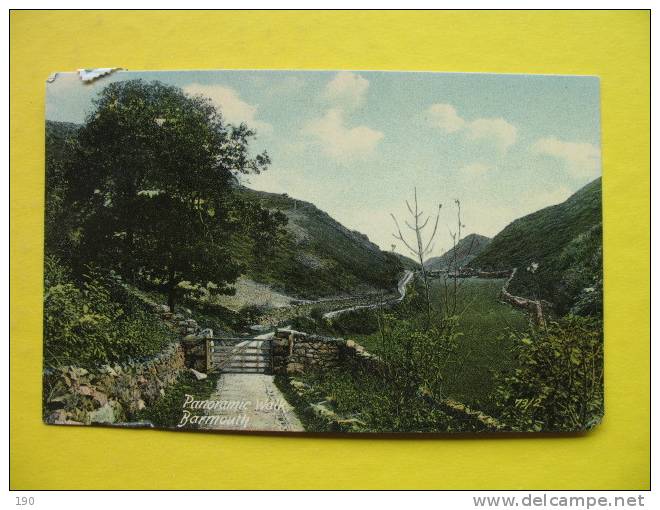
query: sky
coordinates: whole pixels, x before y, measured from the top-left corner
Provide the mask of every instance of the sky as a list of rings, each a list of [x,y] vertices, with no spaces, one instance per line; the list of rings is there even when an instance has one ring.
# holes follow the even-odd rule
[[[93,99],[110,82],[140,78],[147,81],[156,80],[181,87],[186,93],[208,96],[231,124],[244,122],[257,131],[252,152],[267,150],[273,162],[265,173],[243,179],[246,187],[284,194],[313,203],[349,228],[362,232],[382,248],[409,255],[403,244],[392,236],[395,228],[391,212],[402,222],[408,218],[405,200],[411,201],[416,187],[420,208],[433,217],[441,204],[439,225],[433,255],[439,255],[451,246],[450,232],[456,230],[456,198],[461,202],[463,234],[476,233],[492,237],[517,218],[561,201],[601,174],[600,149],[600,89],[597,77],[571,76],[341,71],[204,71],[136,72],[120,71],[85,84],[73,73],[61,73],[47,86],[46,119],[82,123],[93,108]]]

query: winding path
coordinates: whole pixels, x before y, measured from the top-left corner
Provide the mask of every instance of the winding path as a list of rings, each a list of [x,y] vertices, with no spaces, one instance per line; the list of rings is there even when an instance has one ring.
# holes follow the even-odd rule
[[[375,303],[364,305],[358,305],[325,313],[322,317],[325,319],[331,319],[345,313],[362,309],[371,309],[379,307],[383,305],[387,306],[399,303],[405,298],[407,286],[414,275],[414,271],[406,270],[398,283],[398,287],[399,297],[382,303]]]

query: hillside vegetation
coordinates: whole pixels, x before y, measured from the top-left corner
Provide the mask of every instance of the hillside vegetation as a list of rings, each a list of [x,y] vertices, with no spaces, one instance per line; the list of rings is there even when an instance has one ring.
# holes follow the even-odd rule
[[[533,297],[538,296],[555,304],[557,314],[562,314],[571,311],[578,313],[591,314],[600,308],[600,297],[602,290],[602,247],[601,179],[598,178],[585,186],[561,204],[545,208],[516,220],[499,233],[483,251],[469,263],[470,267],[485,270],[503,270],[518,266],[519,270],[509,289],[513,292]]]
[[[473,259],[487,247],[491,240],[488,237],[473,233],[468,235],[459,241],[455,247],[438,257],[432,257],[425,262],[425,267],[430,270],[441,270],[450,268],[451,265],[457,268],[463,267]]]
[[[367,293],[385,289],[389,291],[395,288],[400,272],[413,261],[404,263],[398,255],[382,251],[363,234],[346,228],[326,213],[310,203],[292,198],[286,195],[263,192],[242,187],[237,190],[240,197],[270,211],[279,211],[286,216],[286,224],[282,235],[266,258],[254,251],[252,241],[248,236],[240,236],[234,241],[233,248],[247,264],[246,275],[256,281],[267,284],[278,290],[298,297],[311,298],[346,294]]]

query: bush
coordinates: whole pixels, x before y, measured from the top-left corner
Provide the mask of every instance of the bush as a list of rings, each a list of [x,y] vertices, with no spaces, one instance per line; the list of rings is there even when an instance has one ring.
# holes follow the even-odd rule
[[[343,367],[333,370],[303,375],[305,382],[315,391],[311,397],[333,403],[338,414],[345,417],[355,417],[363,423],[365,430],[376,432],[413,432],[417,431],[438,432],[470,430],[472,425],[451,418],[440,408],[439,403],[444,397],[444,377],[450,364],[455,361],[456,339],[452,326],[422,329],[412,322],[399,319],[390,314],[373,315],[380,333],[378,352],[381,362],[373,364],[370,369],[353,372]]]
[[[238,313],[244,323],[249,324],[254,324],[258,322],[259,318],[268,312],[269,308],[264,305],[253,304],[249,304],[242,307],[241,308]]]
[[[603,357],[602,324],[598,319],[573,316],[567,316],[559,322],[550,323],[546,330],[535,331],[528,335],[517,337],[515,369],[499,376],[497,395],[503,412],[502,419],[510,424],[515,430],[528,431],[570,431],[590,429],[599,423],[603,414]]]
[[[130,294],[117,278],[90,266],[79,282],[74,281],[69,270],[54,257],[47,257],[45,262],[44,323],[44,355],[46,365],[53,366],[70,364],[82,366],[90,366],[112,362],[122,362],[152,355],[162,350],[174,337],[164,324],[145,308],[139,300]]]
[[[318,322],[314,319],[310,317],[299,315],[301,316],[296,316],[285,322],[292,328],[292,329],[308,333],[315,334],[320,334],[325,333],[325,329],[322,324]]]
[[[334,333],[344,336],[352,334],[363,334],[368,335],[378,331],[378,326],[377,311],[370,309],[360,309],[348,312],[339,315],[331,320],[331,328]]]

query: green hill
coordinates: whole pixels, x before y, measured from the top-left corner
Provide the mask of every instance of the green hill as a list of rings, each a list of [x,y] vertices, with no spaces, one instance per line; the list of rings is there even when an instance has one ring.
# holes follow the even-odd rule
[[[237,192],[243,200],[257,203],[270,211],[280,211],[288,218],[284,234],[266,261],[254,256],[250,239],[244,237],[236,239],[234,249],[247,264],[246,275],[256,281],[270,285],[274,289],[299,297],[307,298],[372,292],[378,290],[392,291],[396,286],[399,275],[406,266],[397,255],[382,251],[362,233],[348,229],[311,203],[295,199],[283,194],[276,194],[238,187]]]
[[[428,259],[425,263],[425,267],[429,270],[438,270],[447,269],[451,266],[458,268],[462,267],[466,265],[488,246],[491,240],[488,237],[473,233],[465,237],[458,242],[455,247],[449,250],[441,256]]]
[[[545,208],[514,221],[493,238],[490,244],[468,264],[472,268],[490,271],[518,267],[519,271],[510,288],[512,292],[533,297],[538,295],[554,304],[560,314],[570,310],[593,314],[598,305],[585,305],[584,301],[590,302],[589,293],[595,300],[599,297],[602,287],[602,237],[601,180],[600,177],[580,189],[563,203]],[[539,265],[534,271],[532,264]],[[586,312],[582,306],[590,309]]]

